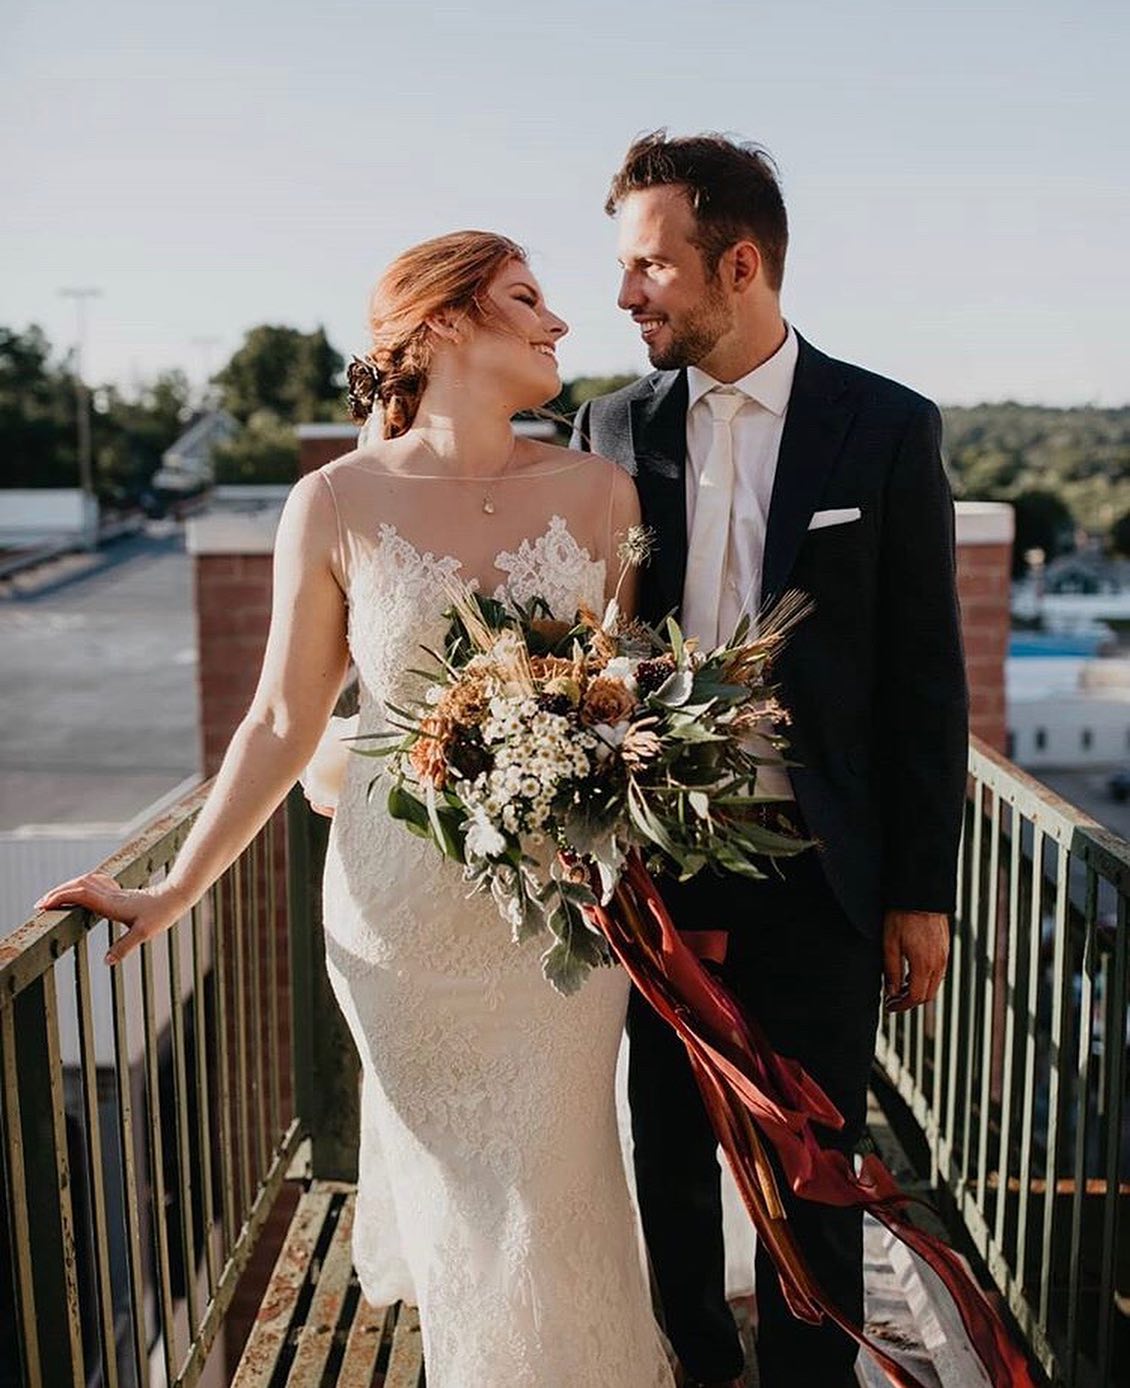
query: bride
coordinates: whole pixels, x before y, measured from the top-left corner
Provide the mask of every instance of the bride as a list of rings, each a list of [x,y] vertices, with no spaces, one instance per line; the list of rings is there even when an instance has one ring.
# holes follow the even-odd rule
[[[663,1388],[673,1381],[651,1311],[620,1149],[614,1102],[614,1075],[629,987],[620,969],[597,970],[573,999],[561,998],[542,980],[538,940],[515,946],[488,895],[469,897],[459,869],[387,817],[380,793],[366,801],[375,762],[350,755],[334,816],[324,876],[326,967],[362,1060],[363,1092],[354,1260],[364,1293],[374,1303],[401,1298],[419,1305],[429,1388]],[[457,576],[487,594],[523,602],[541,594],[559,616],[571,617],[581,601],[600,607],[616,580],[618,542],[639,516],[633,481],[607,460],[515,436],[511,417],[554,398],[560,387],[554,348],[567,326],[549,310],[520,247],[501,236],[471,230],[411,248],[388,268],[373,298],[370,362],[376,439],[295,483],[277,530],[270,632],[256,694],[224,757],[214,788],[166,881],[136,892],[95,873],[52,889],[37,906],[82,905],[129,927],[106,956],[111,964],[179,919],[245,848],[297,779],[322,737],[351,659],[359,670],[361,731],[384,728],[386,705],[420,696],[425,647],[443,643],[446,579]]]

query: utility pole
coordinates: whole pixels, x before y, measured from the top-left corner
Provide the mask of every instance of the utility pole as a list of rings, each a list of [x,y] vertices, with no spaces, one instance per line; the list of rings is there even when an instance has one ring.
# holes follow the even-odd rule
[[[217,336],[196,336],[191,339],[191,344],[198,350],[203,378],[201,390],[201,408],[210,409],[213,397],[212,376],[213,349],[221,344],[221,338]]]
[[[87,323],[86,305],[89,300],[101,296],[101,290],[90,287],[69,287],[59,290],[60,296],[74,301],[76,311],[76,343],[74,351],[74,369],[76,400],[78,456],[81,486],[87,506],[93,505],[95,496],[93,473],[90,398],[84,379],[84,363]],[[92,544],[95,536],[87,533],[88,544]]]

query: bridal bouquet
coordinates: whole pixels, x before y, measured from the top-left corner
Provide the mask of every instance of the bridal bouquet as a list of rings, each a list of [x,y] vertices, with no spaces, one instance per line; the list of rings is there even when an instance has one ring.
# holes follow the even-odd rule
[[[469,882],[491,892],[517,943],[546,930],[551,941],[542,959],[546,979],[563,994],[575,991],[591,968],[610,961],[608,942],[592,922],[592,908],[609,902],[634,849],[686,878],[708,867],[760,878],[768,858],[807,847],[794,833],[772,831],[753,813],[759,766],[782,761],[784,714],[767,679],[771,658],[807,606],[797,594],[783,600],[754,637],[744,621],[730,641],[705,653],[669,619],[664,636],[637,621],[624,620],[615,597],[601,617],[584,606],[567,622],[552,614],[542,600],[505,604],[452,585],[449,631],[433,671],[415,671],[430,682],[419,707],[389,709],[393,744],[367,753],[390,758],[389,813],[462,864]],[[648,535],[635,529],[620,550],[624,569],[647,558]]]

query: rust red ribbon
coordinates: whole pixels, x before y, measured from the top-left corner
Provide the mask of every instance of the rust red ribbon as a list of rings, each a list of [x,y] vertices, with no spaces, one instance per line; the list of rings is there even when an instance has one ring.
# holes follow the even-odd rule
[[[772,1148],[793,1192],[806,1199],[838,1206],[856,1205],[869,1212],[929,1265],[945,1285],[994,1388],[1035,1388],[1027,1363],[962,1257],[909,1221],[906,1197],[877,1156],[866,1156],[858,1173],[843,1152],[821,1146],[813,1128],[840,1129],[844,1119],[814,1080],[798,1064],[774,1052],[757,1022],[744,1013],[725,986],[704,967],[699,956],[714,958],[717,948],[680,935],[638,853],[632,852],[610,907],[593,907],[589,913],[643,997],[683,1040],[709,1115],[758,1236],[771,1255],[790,1309],[800,1318],[815,1324],[828,1317],[868,1351],[897,1388],[922,1388],[917,1378],[840,1312],[816,1282],[789,1225],[763,1141]]]

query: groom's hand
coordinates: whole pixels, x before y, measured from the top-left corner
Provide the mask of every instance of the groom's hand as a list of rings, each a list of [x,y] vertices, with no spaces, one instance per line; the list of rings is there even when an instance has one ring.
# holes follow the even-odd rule
[[[949,923],[947,914],[899,909],[887,911],[884,918],[883,944],[885,981],[885,1008],[890,1013],[907,1011],[934,998],[944,977],[949,951]]]

